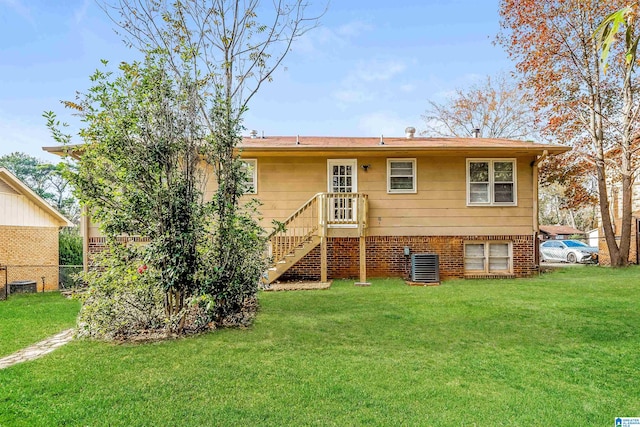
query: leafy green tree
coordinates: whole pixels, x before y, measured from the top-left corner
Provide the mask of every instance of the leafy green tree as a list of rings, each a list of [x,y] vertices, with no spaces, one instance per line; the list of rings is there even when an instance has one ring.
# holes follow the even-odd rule
[[[66,106],[78,111],[86,126],[79,134],[84,141],[77,172],[69,174],[81,201],[98,221],[110,244],[101,271],[92,271],[87,278],[109,294],[108,281],[119,281],[115,271],[130,272],[137,262],[139,273],[153,272],[163,292],[166,323],[176,332],[184,331],[192,301],[211,300],[209,315],[219,325],[247,324],[255,310],[255,295],[260,277],[266,267],[264,258],[265,234],[256,221],[255,202],[240,203],[246,188],[246,177],[235,149],[240,140],[241,118],[249,100],[280,64],[294,40],[304,32],[304,2],[275,1],[271,25],[257,22],[258,0],[240,1],[121,1],[113,6],[105,5],[105,9],[119,16],[116,20],[130,42],[145,55],[144,61],[120,65],[118,75],[98,70],[92,77],[94,86],[74,102],[66,102]],[[98,306],[100,314],[85,319],[111,319],[115,323],[113,304],[100,304],[100,298],[87,299],[85,313],[94,313]],[[45,113],[54,139],[65,144],[71,143],[71,136],[64,133],[53,112]],[[203,189],[211,172],[215,178],[216,192],[211,200],[203,200]],[[150,241],[145,246],[121,245],[122,235],[141,236]],[[128,292],[121,282],[117,292]],[[126,273],[121,281],[133,283]]]
[[[36,158],[20,152],[15,152],[10,154],[0,157],[0,167],[6,168],[42,198],[49,199],[50,195],[47,191],[49,178],[53,165],[46,164]]]
[[[208,280],[208,289],[216,299],[216,316],[221,319],[241,310],[247,295],[254,293],[258,277],[256,269],[247,268],[244,258],[255,259],[256,249],[239,247],[246,240],[237,238],[250,223],[246,213],[239,209],[240,196],[244,191],[244,178],[235,149],[240,140],[241,118],[250,101],[264,83],[271,81],[273,74],[283,61],[295,40],[317,25],[318,15],[309,18],[309,4],[304,0],[277,0],[270,2],[259,0],[205,0],[149,1],[119,0],[114,4],[107,2],[104,6],[128,42],[142,51],[159,53],[165,57],[167,70],[177,80],[188,78],[197,83],[200,105],[198,118],[209,131],[209,150],[204,150],[203,155],[212,168],[217,186],[211,207],[215,225],[211,254],[215,260],[215,275]]]
[[[243,193],[245,181],[235,149],[240,140],[241,118],[250,101],[264,83],[270,81],[275,70],[279,67],[295,40],[317,24],[317,17],[309,17],[307,1],[301,0],[278,0],[271,2],[256,0],[240,0],[140,1],[120,0],[115,4],[105,5],[131,45],[143,51],[158,52],[166,58],[166,68],[176,81],[186,78],[198,83],[199,120],[208,130],[207,149],[203,151],[203,155],[213,170],[217,186],[215,195],[210,206],[214,224],[211,247],[215,274],[208,278],[207,290],[212,293],[216,301],[216,317],[220,319],[230,316],[242,309],[246,297],[254,293],[259,276],[259,269],[247,267],[245,259],[256,260],[256,253],[262,252],[262,244],[251,248],[251,243],[238,236],[258,236],[250,212],[239,207],[240,197]]]
[[[180,81],[172,80],[165,70],[164,57],[148,54],[143,63],[121,64],[119,75],[115,76],[110,72],[97,71],[92,77],[94,85],[75,107],[82,112],[82,119],[86,125],[79,135],[86,141],[76,173],[69,174],[81,200],[100,224],[112,247],[118,246],[122,235],[144,236],[151,242],[139,251],[113,250],[113,257],[123,256],[132,262],[151,267],[157,272],[165,297],[164,307],[167,318],[184,318],[185,298],[197,293],[200,287],[196,274],[200,266],[198,246],[204,240],[207,228],[205,206],[202,202],[203,171],[199,169],[200,150],[207,135],[197,116],[198,101],[195,83],[185,78]],[[49,126],[54,128],[54,117],[49,114]]]
[[[15,152],[0,157],[0,167],[4,167],[12,173],[33,191],[49,203],[73,222],[77,223],[79,219],[79,208],[77,200],[72,195],[68,180],[63,175],[63,164],[54,165],[47,163],[27,154],[19,152]]]

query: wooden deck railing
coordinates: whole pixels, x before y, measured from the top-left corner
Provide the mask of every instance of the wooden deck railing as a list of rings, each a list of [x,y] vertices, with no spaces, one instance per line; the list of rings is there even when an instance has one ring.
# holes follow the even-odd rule
[[[286,255],[309,240],[313,236],[326,236],[328,227],[341,227],[358,228],[361,236],[367,227],[368,207],[368,198],[366,194],[356,193],[318,193],[306,202],[275,229],[269,236],[270,246],[270,255],[275,263],[280,260]]]
[[[276,262],[305,242],[313,235],[317,235],[320,225],[318,203],[318,195],[315,195],[310,199],[291,215],[274,230],[269,237],[271,257]]]

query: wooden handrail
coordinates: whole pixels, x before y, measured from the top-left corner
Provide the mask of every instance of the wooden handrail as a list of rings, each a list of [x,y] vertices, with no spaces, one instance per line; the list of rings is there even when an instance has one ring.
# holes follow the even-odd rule
[[[297,248],[302,246],[314,236],[325,236],[328,225],[343,226],[356,226],[362,236],[367,226],[368,196],[360,193],[317,193],[306,202],[283,222],[268,237],[270,244],[272,262],[277,263]]]
[[[324,194],[322,193],[316,193],[315,195],[311,197],[308,201],[303,204],[298,210],[293,213],[286,219],[281,223],[285,225],[289,223],[312,203],[317,199],[319,195]],[[276,228],[273,232],[268,235],[267,239],[271,239],[271,237],[275,235],[278,231]]]
[[[274,262],[279,262],[288,254],[289,254],[309,240],[312,236],[317,235],[320,222],[318,215],[318,195],[315,195],[305,203],[282,223],[282,228],[277,228],[270,234],[269,238],[271,246],[271,255]]]

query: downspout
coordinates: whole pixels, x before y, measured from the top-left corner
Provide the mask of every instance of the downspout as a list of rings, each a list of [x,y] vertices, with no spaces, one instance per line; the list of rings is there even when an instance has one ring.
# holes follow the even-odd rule
[[[535,159],[532,163],[532,167],[533,209],[533,241],[536,267],[537,265],[538,269],[540,264],[539,259],[539,250],[537,242],[539,231],[539,193],[538,189],[539,183],[539,175],[538,168],[540,163],[548,157],[548,150],[544,150],[542,154]]]

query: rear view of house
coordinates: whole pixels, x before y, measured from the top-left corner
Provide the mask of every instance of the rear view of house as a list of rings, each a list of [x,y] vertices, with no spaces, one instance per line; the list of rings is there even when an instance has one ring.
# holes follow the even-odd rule
[[[282,230],[271,235],[271,245],[274,262],[268,281],[279,279],[317,279],[353,277],[365,281],[367,276],[398,276],[410,278],[414,254],[438,254],[440,278],[521,277],[530,275],[538,269],[537,257],[538,209],[537,205],[538,163],[544,156],[566,152],[569,147],[496,139],[466,138],[416,138],[410,134],[405,138],[268,137],[270,138],[244,138],[240,152],[251,173],[252,195],[262,201],[263,226],[269,228],[273,219],[283,224]]]
[[[38,290],[42,290],[43,280],[45,290],[58,289],[58,264],[59,260],[58,233],[60,227],[73,226],[71,222],[4,168],[0,168],[0,265],[7,268],[7,282],[36,282]],[[4,271],[0,280],[0,288],[4,285]]]
[[[474,138],[415,138],[411,132],[404,138],[276,137],[259,138],[256,131],[238,146],[238,153],[246,166],[250,183],[248,197],[261,200],[262,226],[270,232],[270,255],[274,264],[265,275],[266,281],[300,279],[325,281],[329,278],[358,278],[361,283],[368,277],[391,276],[410,278],[415,266],[426,265],[440,278],[525,277],[538,270],[538,163],[547,156],[568,151],[569,147],[510,140]],[[98,252],[104,249],[104,240],[96,224],[86,217],[83,223],[86,253]],[[208,182],[205,197],[211,197],[215,190],[215,181]],[[61,147],[48,147],[47,151],[63,155]],[[421,257],[412,255],[437,255],[437,259]]]

